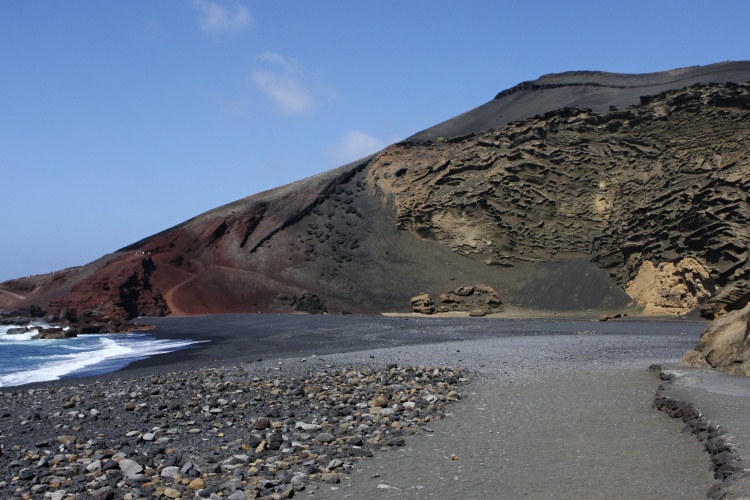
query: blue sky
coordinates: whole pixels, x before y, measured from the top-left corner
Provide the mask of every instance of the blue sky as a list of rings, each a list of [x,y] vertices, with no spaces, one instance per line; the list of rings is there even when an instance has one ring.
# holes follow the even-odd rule
[[[503,89],[544,74],[573,70],[596,70],[637,73],[750,58],[750,2],[740,1],[507,1],[287,1],[153,0],[136,2],[41,1],[3,2],[0,6],[0,175],[2,186],[2,235],[0,239],[0,280],[46,272],[82,264],[225,203],[342,165],[486,102]]]

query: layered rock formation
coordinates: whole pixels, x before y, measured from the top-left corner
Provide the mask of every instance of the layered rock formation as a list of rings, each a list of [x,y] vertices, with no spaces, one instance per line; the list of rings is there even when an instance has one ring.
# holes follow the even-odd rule
[[[550,75],[502,93],[486,105],[420,133],[373,156],[329,172],[217,208],[82,267],[0,284],[4,307],[39,305],[71,319],[83,316],[116,319],[143,315],[313,311],[365,313],[412,310],[411,298],[425,289],[433,293],[454,289],[457,283],[484,283],[508,304],[529,308],[619,310],[634,301],[648,312],[678,314],[699,307],[707,316],[744,306],[750,296],[747,247],[748,241],[747,169],[750,162],[750,87],[739,82],[750,81],[750,63],[732,63],[647,75],[619,75],[585,72]]]
[[[497,292],[491,287],[480,284],[475,285],[462,285],[455,289],[440,294],[437,304],[429,294],[422,293],[412,298],[411,303],[413,312],[425,314],[430,314],[450,312],[471,312],[475,315],[484,315],[489,312],[497,312],[501,310],[502,301]]]
[[[750,86],[734,85],[695,86],[645,99],[643,106],[602,114],[580,109],[564,109],[506,126],[502,129],[434,143],[401,143],[381,153],[368,170],[370,183],[385,204],[395,204],[397,226],[491,266],[512,266],[521,261],[535,262],[586,257],[610,272],[649,312],[687,312],[718,291],[706,304],[707,315],[746,299],[748,271],[748,208],[747,204],[750,131]]]

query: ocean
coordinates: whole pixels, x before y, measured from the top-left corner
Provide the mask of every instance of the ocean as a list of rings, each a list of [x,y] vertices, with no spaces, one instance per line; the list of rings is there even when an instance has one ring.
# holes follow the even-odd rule
[[[101,374],[116,371],[135,361],[155,355],[183,349],[197,342],[188,340],[159,340],[147,333],[103,334],[81,335],[75,338],[56,340],[33,340],[34,331],[24,334],[7,334],[8,330],[19,325],[2,325],[0,329],[0,387],[4,387],[76,377]]]

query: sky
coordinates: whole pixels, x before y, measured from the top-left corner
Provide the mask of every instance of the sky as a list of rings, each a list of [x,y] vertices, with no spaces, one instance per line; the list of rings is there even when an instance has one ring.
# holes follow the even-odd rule
[[[750,2],[738,1],[508,1],[315,1],[167,0],[129,1],[31,0],[0,2],[0,281],[84,264],[218,206],[343,165],[491,100],[500,91],[544,74],[575,70],[640,73],[750,58]]]

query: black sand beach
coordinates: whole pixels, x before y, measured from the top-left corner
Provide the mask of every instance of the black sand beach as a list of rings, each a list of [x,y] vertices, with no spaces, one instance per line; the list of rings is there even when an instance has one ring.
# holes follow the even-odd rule
[[[230,315],[142,320],[156,325],[155,337],[210,340],[193,348],[136,362],[118,373],[0,390],[3,411],[0,426],[2,495],[62,498],[249,498],[303,496],[339,498],[703,498],[715,482],[708,454],[681,424],[650,407],[660,381],[646,371],[651,363],[674,362],[694,344],[704,323],[686,322],[532,320],[396,317]]]
[[[437,344],[446,342],[493,338],[558,335],[592,334],[658,336],[667,333],[699,332],[705,324],[700,321],[681,320],[645,321],[641,320],[602,322],[591,321],[591,314],[580,317],[557,316],[552,314],[537,318],[509,318],[426,317],[418,315],[388,316],[353,316],[262,314],[227,314],[186,317],[144,318],[136,322],[157,326],[150,333],[160,339],[189,339],[202,342],[187,349],[160,355],[136,362],[124,368],[125,371],[156,369],[173,365],[188,367],[221,365],[233,361],[247,363],[280,358],[331,355],[373,349],[413,345]]]

